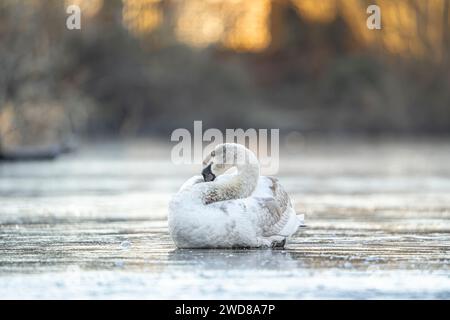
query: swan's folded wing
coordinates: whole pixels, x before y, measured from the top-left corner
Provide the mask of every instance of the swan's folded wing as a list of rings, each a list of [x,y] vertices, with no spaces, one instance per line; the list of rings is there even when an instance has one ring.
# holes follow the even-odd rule
[[[272,236],[276,235],[285,236],[289,236],[294,233],[301,224],[301,220],[297,217],[293,208],[289,197],[276,178],[270,177],[263,177],[264,181],[261,182],[258,192],[254,198],[259,209],[258,211],[258,222],[263,232],[263,236]],[[266,196],[259,196],[261,195],[268,195]]]
[[[202,176],[201,175],[197,175],[190,178],[180,187],[179,191],[181,191],[186,188],[196,184],[199,183],[204,182],[204,180]]]

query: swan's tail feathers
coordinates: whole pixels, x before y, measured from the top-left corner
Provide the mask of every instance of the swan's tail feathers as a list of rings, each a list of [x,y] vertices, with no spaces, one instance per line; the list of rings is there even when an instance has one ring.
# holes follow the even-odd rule
[[[300,221],[300,227],[305,227],[305,223],[304,219],[305,215],[303,214],[300,214],[296,215],[297,217]]]
[[[279,235],[286,237],[288,237],[292,235],[297,232],[298,228],[304,225],[304,214],[298,215],[297,215],[293,209],[289,209],[291,210],[290,216],[289,214],[289,219],[285,225],[280,232]]]

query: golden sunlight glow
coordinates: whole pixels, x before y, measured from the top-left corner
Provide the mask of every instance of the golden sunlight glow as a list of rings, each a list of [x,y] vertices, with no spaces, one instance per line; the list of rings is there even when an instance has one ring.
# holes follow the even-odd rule
[[[364,42],[371,45],[380,45],[393,54],[404,56],[440,58],[443,52],[442,41],[444,29],[443,18],[444,0],[415,1],[401,0],[378,0],[374,2],[380,7],[382,30],[369,30],[366,26],[366,20],[368,16],[365,12],[366,8],[364,3],[358,0],[340,1],[342,14],[354,33]]]
[[[350,27],[352,31],[362,42],[369,43],[373,41],[375,37],[381,33],[378,31],[374,31],[367,29],[366,24],[366,20],[368,16],[366,13],[366,8],[363,3],[359,0],[348,0],[340,3],[341,7],[341,13],[343,17]],[[382,16],[382,25],[384,21]]]
[[[316,0],[293,0],[293,2],[300,15],[307,20],[314,22],[328,23],[333,21],[335,19],[337,12],[337,5],[336,0],[324,0],[320,1]]]
[[[161,24],[163,20],[163,15],[159,6],[161,0],[123,0],[123,13],[122,11],[123,18],[123,22],[126,28],[136,35],[142,35],[151,32]]]
[[[236,3],[235,9],[241,10],[243,11],[236,15],[235,23],[230,29],[230,31],[224,39],[224,43],[226,47],[239,51],[259,51],[266,48],[270,44],[271,38],[269,27],[269,21],[271,6],[270,0],[248,1],[249,0]]]
[[[406,1],[402,0],[400,1],[381,1],[380,5],[383,15],[384,22],[383,43],[387,49],[393,53],[400,54],[406,54],[410,53],[416,55],[421,54],[422,50],[421,43],[418,38],[418,31],[415,16],[415,12],[411,6]]]
[[[432,54],[435,58],[443,53],[444,12],[446,0],[430,0],[426,1],[416,0],[373,0],[373,4],[380,5],[382,30],[369,30],[366,25],[368,2],[359,0],[172,0],[166,2],[171,8],[170,22],[174,25],[174,34],[178,40],[193,47],[205,47],[212,44],[219,44],[227,48],[237,51],[259,52],[265,49],[272,43],[271,26],[272,1],[278,1],[279,6],[284,7],[293,6],[302,18],[312,23],[328,24],[333,22],[339,14],[342,17],[352,32],[362,44],[381,47],[394,54],[421,57]],[[163,21],[162,3],[167,0],[123,0],[123,23],[130,31],[139,36],[154,31]],[[68,2],[89,3],[94,9],[105,0],[67,0]]]
[[[105,0],[65,0],[65,5],[66,7],[70,5],[77,5],[80,7],[82,14],[88,16],[86,17],[91,17],[95,16],[102,7],[103,5],[103,1]]]
[[[178,15],[175,28],[175,32],[179,40],[195,47],[204,47],[212,43],[219,42],[225,30],[224,14],[223,9],[224,5],[217,1],[195,0],[181,2],[178,11]]]
[[[178,12],[178,17],[176,25],[176,34],[179,40],[195,47],[204,47],[214,43],[220,43],[229,48],[239,51],[258,51],[267,47],[270,42],[270,33],[268,27],[268,16],[270,12],[270,0],[260,0],[256,1],[242,0],[226,0],[222,1],[212,0],[193,0],[181,2]]]

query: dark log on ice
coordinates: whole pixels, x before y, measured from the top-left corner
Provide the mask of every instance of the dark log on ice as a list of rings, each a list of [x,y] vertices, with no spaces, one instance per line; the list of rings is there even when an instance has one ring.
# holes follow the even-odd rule
[[[61,154],[68,153],[74,151],[75,147],[71,145],[50,145],[52,146],[40,147],[19,147],[11,149],[5,150],[0,150],[0,161],[47,161],[52,160],[56,158]]]

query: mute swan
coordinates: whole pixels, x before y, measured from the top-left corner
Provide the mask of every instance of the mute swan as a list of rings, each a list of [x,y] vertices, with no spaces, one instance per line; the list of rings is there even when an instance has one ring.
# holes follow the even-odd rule
[[[178,248],[223,248],[246,247],[284,247],[287,238],[296,232],[298,228],[303,222],[303,215],[297,216],[287,194],[275,178],[259,175],[260,168],[256,156],[242,145],[230,143],[218,145],[204,160],[203,176],[194,176],[183,184],[178,193],[174,195],[169,204],[168,224],[170,235]],[[237,174],[223,174],[232,167],[237,167]]]

